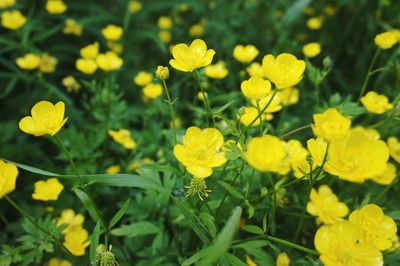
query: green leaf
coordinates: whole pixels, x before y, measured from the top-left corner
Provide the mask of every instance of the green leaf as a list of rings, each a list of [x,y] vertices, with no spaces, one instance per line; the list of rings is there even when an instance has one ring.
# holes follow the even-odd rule
[[[295,3],[291,5],[287,10],[282,18],[282,24],[287,25],[294,23],[303,13],[304,8],[309,5],[309,4],[311,0],[299,0],[292,3]]]
[[[89,214],[93,220],[94,221],[96,222],[101,221],[101,217],[98,214],[95,208],[93,203],[87,194],[83,191],[77,188],[74,188],[73,190],[74,192],[81,201],[85,208],[89,213]]]
[[[226,258],[229,263],[229,265],[236,266],[247,266],[249,265],[245,263],[241,260],[235,256],[229,253],[225,254]]]
[[[134,237],[137,236],[142,235],[155,234],[159,232],[159,229],[153,224],[149,222],[139,222],[128,225],[124,225],[118,228],[111,230],[111,234],[118,236]]]
[[[234,100],[231,101],[227,103],[222,106],[221,106],[214,110],[212,110],[212,113],[214,117],[221,113],[236,101]]]
[[[0,158],[0,160],[3,160],[9,163],[11,163],[15,165],[19,168],[23,169],[29,172],[41,175],[48,176],[52,176],[57,177],[61,175],[55,173],[44,170],[30,166],[23,164],[17,163],[6,159]],[[69,175],[68,177],[70,177]]]
[[[245,225],[242,229],[245,231],[255,234],[261,235],[264,234],[264,230],[261,228],[257,226],[253,225]]]
[[[231,185],[224,181],[218,181],[219,184],[224,188],[233,196],[236,198],[244,200],[245,199],[244,195],[243,195],[238,191],[231,186]]]
[[[211,251],[211,247],[209,247],[204,249],[203,249],[196,253],[192,256],[186,260],[182,263],[182,266],[188,266],[195,263],[201,259],[205,256]]]
[[[232,214],[228,220],[226,224],[222,230],[218,235],[216,239],[210,248],[203,260],[200,261],[198,265],[203,266],[213,265],[219,258],[225,254],[231,245],[232,240],[235,233],[237,232],[242,212],[242,207],[238,206],[234,208],[234,209]]]
[[[232,246],[235,248],[242,248],[247,250],[248,249],[252,249],[264,247],[270,245],[270,242],[266,240],[252,240],[254,241],[250,241],[239,243]]]
[[[99,243],[100,232],[101,224],[99,220],[96,225],[93,231],[90,242],[90,264],[96,266],[96,249]]]
[[[130,201],[129,197],[125,202],[123,206],[120,209],[114,216],[111,220],[109,226],[110,229],[114,227],[114,225],[116,225],[123,216],[127,210],[129,206]]]

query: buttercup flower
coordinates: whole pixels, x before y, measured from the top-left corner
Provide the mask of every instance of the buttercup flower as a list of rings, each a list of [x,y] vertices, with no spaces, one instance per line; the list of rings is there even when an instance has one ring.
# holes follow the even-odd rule
[[[276,261],[276,266],[288,266],[290,265],[290,261],[291,261],[289,257],[286,252],[282,252],[278,254]]]
[[[158,24],[157,22],[159,28],[165,30],[167,30],[171,28],[173,24],[172,18],[170,17],[165,16],[161,16],[158,20]]]
[[[289,87],[278,91],[277,94],[277,95],[281,100],[281,102],[283,106],[287,106],[295,104],[299,101],[299,91],[297,88],[293,87]]]
[[[250,140],[247,147],[247,151],[245,155],[246,159],[250,166],[259,171],[264,172],[280,172],[284,160],[287,155],[282,141],[277,137],[270,135],[265,135],[261,137],[255,137]]]
[[[325,185],[321,185],[317,191],[313,188],[310,196],[310,200],[307,206],[307,212],[316,217],[317,217],[317,223],[321,223],[331,225],[336,223],[342,221],[345,216],[349,213],[349,209],[345,203],[339,201],[336,195],[332,191],[329,186]]]
[[[386,32],[376,35],[374,41],[377,46],[382,49],[389,49],[395,45],[398,41],[397,37],[396,39],[396,35],[394,32],[388,31],[390,32]]]
[[[16,180],[16,179],[18,175],[18,168],[13,164],[5,162],[1,160],[0,161],[0,199],[6,195],[6,194],[10,193],[15,190]]]
[[[65,236],[64,246],[75,256],[83,256],[85,253],[85,249],[90,245],[90,241],[88,241],[88,233],[84,228],[80,227],[74,227],[70,229],[72,230],[68,230]]]
[[[10,7],[14,5],[16,1],[17,0],[0,0],[0,8],[2,9]]]
[[[357,131],[358,131],[362,133],[368,138],[374,140],[378,140],[380,139],[380,135],[378,131],[372,128],[365,128],[361,126],[358,126],[353,128],[350,130]]]
[[[267,108],[267,109],[264,110],[264,117],[267,121],[268,116],[266,115],[269,114],[274,113],[280,111],[282,108],[281,99],[279,95],[275,95],[275,96],[273,99],[272,96],[274,94],[269,94],[261,99],[260,99],[258,103],[260,108],[260,110],[262,110],[269,104]],[[256,100],[252,100],[251,102],[253,106],[257,106],[257,102]]]
[[[113,165],[111,166],[106,169],[106,173],[109,174],[116,174],[120,173],[121,169],[122,168],[118,165]]]
[[[26,54],[22,57],[20,57],[16,59],[16,63],[21,69],[28,70],[33,70],[39,67],[40,63],[40,58],[38,55],[31,53],[27,53],[29,54]]]
[[[137,144],[136,143],[131,137],[131,132],[125,129],[121,129],[117,131],[111,130],[109,130],[108,133],[116,142],[122,145],[127,149],[131,149],[135,148]]]
[[[228,69],[227,69],[225,64],[223,61],[219,61],[217,64],[211,65],[206,66],[204,70],[207,77],[214,79],[224,79],[228,74]]]
[[[129,2],[129,9],[131,13],[135,13],[139,12],[142,8],[142,6],[141,2],[140,2],[136,0],[133,0]]]
[[[88,45],[80,49],[80,54],[82,58],[87,59],[94,59],[98,56],[99,52],[99,44],[100,43],[96,42],[95,43]]]
[[[276,59],[272,54],[267,55],[263,58],[262,65],[263,71],[266,77],[272,82],[273,82],[278,89],[281,89],[294,86],[298,84],[301,80],[306,67],[306,63],[302,60],[298,60],[293,54],[284,53],[277,56]]]
[[[72,230],[77,227],[81,227],[84,221],[84,216],[81,214],[75,214],[74,210],[70,209],[67,209],[63,210],[60,217],[57,221],[57,226],[66,225],[68,226],[61,232],[64,234],[67,232]]]
[[[396,162],[400,163],[400,143],[396,137],[389,137],[387,141],[387,145],[389,149],[390,155]]]
[[[342,139],[347,135],[350,129],[351,123],[350,119],[340,114],[337,109],[333,108],[329,108],[322,113],[313,115],[314,123],[312,126],[313,131],[315,136],[324,138],[329,141]]]
[[[199,23],[192,25],[189,30],[189,36],[194,37],[198,37],[203,35],[205,30],[204,25],[202,23]]]
[[[72,266],[72,265],[69,261],[65,260],[60,260],[56,258],[52,258],[52,260],[51,258],[47,265],[50,266]]]
[[[33,195],[32,193],[32,198],[36,200],[47,201],[52,201],[57,200],[64,187],[58,180],[57,178],[51,178],[45,181],[39,181],[35,182],[34,186],[35,188]]]
[[[107,43],[107,47],[113,52],[117,54],[121,54],[123,50],[123,46],[120,44],[122,43],[109,41]]]
[[[105,71],[113,71],[118,69],[122,66],[123,62],[122,58],[121,58],[115,53],[110,51],[104,54],[99,54],[96,58],[96,62],[99,68]]]
[[[391,184],[396,177],[396,167],[395,165],[391,163],[387,163],[387,166],[384,172],[372,178],[372,181],[382,185],[387,185]]]
[[[117,41],[121,38],[123,33],[123,29],[121,27],[112,24],[108,25],[100,31],[105,38],[106,39],[110,41]]]
[[[80,58],[76,60],[76,69],[85,74],[93,74],[97,69],[97,65],[94,59],[84,59]]]
[[[31,110],[31,116],[27,116],[21,119],[19,123],[19,128],[24,132],[36,136],[42,136],[48,134],[52,136],[56,134],[64,125],[68,118],[64,118],[65,106],[64,102],[61,101],[54,105],[50,102],[46,101],[41,101],[35,104]]]
[[[152,82],[153,78],[153,75],[151,73],[143,71],[141,71],[133,78],[133,82],[137,85],[142,87]]]
[[[10,11],[3,11],[1,14],[1,23],[3,27],[12,30],[16,30],[22,27],[26,22],[26,17],[22,15],[20,11],[18,10],[12,10]]]
[[[73,19],[66,19],[65,21],[65,25],[63,29],[63,33],[67,35],[69,34],[79,36],[82,34],[82,26],[79,24]]]
[[[45,53],[41,55],[40,59],[39,70],[43,73],[50,73],[54,72],[58,61],[57,58],[46,53]]]
[[[233,57],[238,61],[242,63],[248,63],[252,62],[259,53],[258,49],[253,45],[245,45],[247,46],[240,45],[236,45],[234,48],[233,53]]]
[[[150,83],[143,88],[143,92],[144,96],[148,99],[152,99],[152,100],[157,98],[161,96],[162,94],[163,89],[161,85],[157,83]]]
[[[224,153],[221,149],[224,142],[223,135],[216,128],[210,128],[202,129],[193,126],[187,129],[186,133],[183,137],[183,144],[179,144],[175,145],[173,152],[177,160],[185,166],[187,171],[196,178],[203,179],[210,176],[213,172],[213,168],[223,165],[227,160]]]
[[[247,266],[257,266],[257,264],[253,261],[251,257],[247,255],[245,255],[246,261]]]
[[[309,173],[310,171],[310,167],[307,161],[307,157],[309,153],[302,145],[300,141],[296,140],[289,140],[286,144],[286,149],[288,154],[287,159],[288,160],[296,178],[300,178],[304,176],[304,173]]]
[[[165,80],[169,78],[169,68],[166,66],[158,66],[156,72],[156,77],[160,80]],[[136,81],[135,82],[136,84]]]
[[[393,109],[393,104],[389,103],[389,100],[385,95],[379,94],[374,91],[369,91],[366,95],[361,98],[360,100],[364,107],[368,112],[378,114],[382,114],[389,110]]]
[[[64,13],[67,9],[67,5],[61,0],[47,0],[46,5],[45,7],[48,13],[53,14],[60,14]]]
[[[80,85],[76,79],[72,76],[67,76],[62,80],[62,84],[65,86],[67,91],[70,92],[77,92],[79,91],[81,86]]]
[[[326,266],[383,266],[383,257],[380,251],[372,245],[364,243],[359,243],[358,240],[360,236],[360,232],[356,226],[347,221],[342,221],[331,226],[326,225],[321,227],[317,232],[314,239],[314,242],[316,249],[320,254],[320,261]]]
[[[261,64],[257,62],[253,62],[251,65],[246,68],[246,70],[250,77],[258,77],[263,78],[264,76],[263,70]]]
[[[166,43],[166,44],[171,42],[172,38],[172,35],[170,31],[169,31],[164,30],[160,31],[158,35],[162,42]]]
[[[374,246],[380,250],[385,250],[389,249],[392,245],[392,240],[396,235],[397,230],[397,226],[394,220],[390,216],[385,216],[381,208],[374,204],[368,204],[358,210],[352,212],[349,217],[349,221],[356,226],[357,226],[360,231],[359,241],[362,243],[366,243]]]
[[[207,46],[205,42],[200,39],[196,39],[188,46],[182,43],[175,45],[172,49],[172,54],[174,58],[169,61],[170,65],[176,69],[185,72],[191,72],[194,70],[211,64],[214,54],[215,56],[215,52],[212,48],[207,50]]]
[[[241,83],[241,89],[244,96],[251,100],[255,100],[258,101],[265,97],[270,93],[271,89],[271,83],[267,80],[257,77],[250,77],[250,79],[246,80]]]
[[[257,117],[259,113],[256,107],[244,107],[243,108],[242,107],[239,115],[238,113],[238,118],[240,122],[246,126],[249,126],[252,121]],[[252,127],[258,126],[260,123],[260,119],[257,119],[252,125]]]
[[[317,30],[321,28],[322,26],[323,21],[323,17],[321,16],[317,17],[313,17],[307,20],[307,24],[308,28],[310,28],[312,30]]]
[[[311,58],[315,57],[316,56],[321,53],[321,48],[320,44],[316,42],[311,42],[313,43],[309,43],[303,46],[303,52],[306,57]]]

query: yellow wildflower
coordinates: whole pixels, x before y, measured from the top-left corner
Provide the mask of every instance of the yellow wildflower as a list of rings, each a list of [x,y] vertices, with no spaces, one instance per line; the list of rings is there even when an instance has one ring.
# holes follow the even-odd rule
[[[22,57],[20,57],[16,59],[16,63],[21,69],[28,70],[33,70],[39,67],[40,63],[40,58],[38,55],[31,53],[27,53],[29,54],[26,54]]]
[[[250,77],[258,77],[263,78],[264,76],[263,70],[261,64],[257,62],[253,62],[251,65],[246,68],[246,70]]]
[[[23,16],[19,10],[12,10],[8,11],[3,11],[1,14],[1,23],[3,27],[12,30],[16,30],[20,28],[25,25],[26,21],[26,17],[24,15]]]
[[[99,52],[99,44],[100,43],[96,42],[95,43],[88,45],[80,49],[80,54],[82,58],[87,59],[94,59],[98,56]]]
[[[307,20],[307,25],[309,29],[313,30],[317,30],[321,28],[322,26],[323,21],[323,17],[321,16],[317,17],[313,17]]]
[[[161,31],[160,31],[158,35],[159,35],[160,40],[165,43],[170,43],[172,39],[172,35],[171,32],[163,30]]]
[[[146,98],[152,100],[157,98],[161,96],[163,91],[163,89],[161,85],[157,83],[148,83],[143,89],[143,93]]]
[[[320,44],[316,42],[311,42],[313,43],[309,43],[303,46],[303,52],[306,57],[311,58],[315,57],[316,56],[321,53],[321,48]]]
[[[64,246],[75,256],[83,256],[85,253],[85,249],[90,245],[90,241],[88,239],[88,233],[84,228],[80,227],[74,227],[70,229],[72,230],[68,230],[65,236]]]
[[[122,66],[123,62],[123,59],[119,57],[116,53],[110,51],[103,54],[99,54],[96,58],[96,62],[99,68],[105,71],[113,71],[118,69]]]
[[[156,77],[160,80],[165,80],[169,78],[169,68],[166,66],[158,66],[156,72]],[[136,84],[136,81],[135,82]]]
[[[297,88],[293,87],[289,87],[278,91],[277,94],[277,95],[281,100],[281,102],[283,106],[287,106],[295,104],[299,101],[299,91]]]
[[[13,164],[5,162],[1,160],[0,161],[0,199],[5,196],[5,195],[10,193],[15,190],[16,183],[16,179],[18,175],[18,168]]]
[[[286,252],[282,252],[278,254],[276,261],[276,266],[289,266],[290,264],[290,259]]]
[[[216,64],[206,66],[204,70],[207,77],[214,79],[224,79],[228,74],[228,68],[227,70],[225,63],[222,61],[220,61]]]
[[[158,24],[157,22],[159,28],[165,30],[171,29],[173,25],[173,21],[171,17],[164,16],[160,16],[162,17],[159,17],[158,22]]]
[[[258,101],[265,97],[270,93],[271,89],[271,83],[267,80],[257,77],[250,77],[250,79],[246,80],[241,83],[241,89],[244,96],[251,100],[255,100]]]
[[[249,63],[253,61],[257,56],[259,53],[258,49],[253,45],[245,45],[247,46],[240,45],[236,45],[234,48],[233,53],[233,57],[238,61],[242,63]]]
[[[141,2],[140,2],[136,0],[133,0],[129,2],[129,9],[131,13],[135,13],[139,12],[142,8],[142,6]]]
[[[58,180],[57,178],[51,178],[44,181],[39,181],[35,182],[34,187],[35,187],[34,192],[31,197],[36,200],[47,201],[53,201],[57,200],[64,187]]]
[[[10,7],[14,5],[15,5],[16,1],[17,0],[0,0],[0,8],[2,9]]]
[[[246,126],[249,126],[252,121],[257,117],[259,113],[256,107],[244,107],[243,108],[242,107],[239,115],[238,113],[238,118],[240,122]],[[252,127],[258,126],[260,123],[260,119],[257,119],[252,125]]]
[[[315,136],[324,138],[328,141],[338,140],[346,137],[350,129],[351,123],[350,119],[340,114],[337,109],[333,108],[329,108],[322,113],[313,115],[314,123],[312,126],[313,131]]]
[[[42,73],[50,73],[54,72],[58,61],[57,58],[46,53],[45,53],[41,55],[39,69]]]
[[[143,87],[152,82],[153,78],[153,75],[151,73],[143,71],[139,71],[133,79],[133,81],[136,85],[141,86]]]
[[[67,35],[69,34],[79,36],[81,36],[82,32],[82,26],[79,24],[73,19],[67,19],[66,18],[65,23],[63,30],[63,33]]]
[[[62,211],[62,212],[59,219],[57,221],[57,227],[63,225],[67,225],[67,227],[61,232],[64,234],[69,231],[72,230],[77,227],[81,227],[84,222],[84,216],[81,214],[75,214],[74,210],[70,209],[66,209]]]
[[[121,169],[122,168],[118,165],[113,165],[111,166],[106,169],[106,173],[109,174],[116,174],[120,173]]]
[[[398,41],[397,36],[396,38],[396,33],[389,31],[390,32],[386,32],[376,35],[374,41],[377,46],[381,49],[389,49],[395,45]]]
[[[93,74],[97,69],[97,65],[94,59],[86,59],[80,58],[76,60],[76,69],[85,74]]]
[[[123,29],[121,27],[111,24],[109,25],[108,25],[104,28],[101,31],[101,32],[105,39],[106,39],[109,41],[117,41],[121,38],[123,33]]]
[[[65,86],[67,91],[70,92],[77,92],[79,91],[81,86],[76,79],[72,76],[67,76],[62,80],[62,84]]]
[[[400,143],[396,137],[389,137],[387,140],[387,145],[389,149],[390,155],[396,162],[400,163]]]
[[[189,36],[194,37],[198,37],[203,35],[205,30],[204,25],[202,23],[199,23],[192,25],[189,30]]]
[[[132,139],[130,131],[129,131],[125,129],[121,129],[117,131],[111,130],[109,130],[108,133],[116,142],[122,145],[127,149],[134,149],[136,146],[137,145],[135,141]]]
[[[366,95],[361,98],[360,100],[364,107],[368,112],[378,114],[382,114],[389,110],[393,109],[393,104],[389,103],[389,100],[385,95],[379,94],[374,91],[369,91]]]
[[[47,265],[50,266],[72,266],[72,265],[69,261],[65,260],[60,260],[56,258],[51,258],[53,259],[50,259]]]
[[[372,181],[382,185],[387,185],[391,184],[396,177],[396,167],[395,165],[391,163],[387,163],[387,164],[386,168],[384,172],[372,178]]]
[[[48,13],[53,14],[60,14],[64,13],[67,9],[67,5],[61,0],[47,0],[46,5],[45,7]]]

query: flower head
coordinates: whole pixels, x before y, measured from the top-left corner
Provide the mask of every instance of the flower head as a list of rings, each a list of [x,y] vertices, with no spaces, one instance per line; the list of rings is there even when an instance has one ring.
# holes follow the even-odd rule
[[[52,201],[57,200],[64,187],[58,180],[57,178],[51,178],[45,181],[39,181],[35,182],[34,186],[35,188],[33,195],[32,193],[32,198],[36,200],[47,201]]]
[[[10,7],[14,5],[15,5],[16,0],[0,0],[0,8],[2,9]]]
[[[215,52],[212,48],[207,50],[207,46],[205,42],[200,39],[196,39],[189,46],[183,43],[175,45],[172,49],[172,54],[174,58],[169,61],[170,65],[176,69],[185,72],[191,72],[194,70],[211,64],[214,54],[215,56]]]
[[[391,163],[387,163],[387,164],[386,168],[384,172],[370,179],[375,182],[382,185],[387,185],[391,184],[396,177],[396,167],[395,165]]]
[[[143,93],[146,99],[150,99],[152,100],[157,98],[161,96],[162,94],[163,89],[161,85],[157,83],[148,83],[143,89]]]
[[[158,22],[158,24],[157,22],[159,28],[165,30],[167,30],[171,28],[173,24],[173,21],[171,17],[164,16],[160,16],[162,17],[159,17]]]
[[[374,91],[369,91],[366,95],[361,98],[360,100],[363,105],[368,112],[378,114],[382,114],[389,110],[393,109],[393,104],[389,103],[388,99],[385,95],[379,94]]]
[[[132,149],[136,147],[136,142],[132,139],[130,131],[129,131],[125,129],[121,129],[117,131],[111,130],[109,130],[108,133],[116,142],[121,144],[122,145],[127,149]]]
[[[35,104],[31,110],[31,116],[27,116],[21,119],[19,123],[19,128],[24,132],[36,136],[42,136],[48,134],[52,136],[56,134],[64,125],[68,118],[64,118],[65,106],[64,102],[61,101],[54,105],[50,102],[46,101],[41,101]]]
[[[238,118],[240,122],[246,126],[246,127],[250,125],[253,120],[257,118],[257,117],[259,113],[256,107],[244,107],[240,109],[240,114],[238,114]],[[256,119],[258,120],[255,120],[251,126],[254,127],[259,125],[260,123],[260,119]]]
[[[387,140],[387,145],[389,149],[390,155],[396,162],[400,163],[400,143],[396,137],[389,137]]]
[[[5,162],[1,160],[0,161],[0,199],[6,195],[6,194],[10,193],[15,190],[16,180],[16,179],[18,175],[18,168],[13,164]]]
[[[67,9],[67,5],[61,0],[47,0],[46,5],[45,7],[48,13],[53,14],[60,14],[64,13]]]
[[[183,138],[183,144],[179,144],[175,145],[173,152],[177,160],[185,166],[188,172],[196,178],[204,179],[213,173],[213,168],[223,165],[227,160],[224,153],[221,149],[224,143],[223,135],[216,128],[210,128],[202,129],[193,126],[187,129],[186,133]]]
[[[311,42],[313,43],[309,43],[303,46],[303,52],[306,57],[311,58],[315,57],[316,56],[321,53],[321,48],[320,44],[316,42]]]
[[[136,74],[137,75],[133,78],[133,82],[137,85],[142,87],[152,82],[153,78],[153,75],[151,73],[143,71],[141,71]]]
[[[71,34],[72,35],[80,36],[82,33],[82,26],[79,24],[73,19],[66,19],[65,21],[65,25],[63,29],[63,33],[67,35]]]
[[[389,249],[392,245],[392,240],[396,235],[397,230],[397,226],[394,220],[390,217],[385,215],[380,207],[374,204],[368,204],[358,210],[352,212],[349,217],[349,221],[356,226],[357,226],[360,231],[359,241],[362,243],[366,243],[374,246],[380,250],[385,250]]]
[[[56,66],[58,62],[57,58],[46,53],[45,53],[41,55],[39,69],[42,73],[51,73],[55,71]]]
[[[121,58],[115,53],[111,51],[110,51],[103,54],[99,54],[96,58],[96,62],[99,68],[105,71],[113,71],[118,69],[122,66],[123,62],[123,59]]]
[[[241,83],[241,89],[244,96],[251,100],[255,100],[258,101],[265,97],[270,93],[271,89],[271,83],[267,80],[257,77],[250,77],[250,79],[246,80]]]
[[[73,230],[73,228],[77,227],[81,227],[84,222],[84,216],[81,214],[75,214],[74,210],[70,209],[67,209],[63,210],[60,217],[57,221],[57,226],[66,225],[68,226],[61,232],[64,234],[68,231]]]
[[[63,86],[65,86],[67,91],[70,92],[78,92],[80,90],[81,86],[76,79],[72,76],[66,76],[62,81]]]
[[[106,39],[109,41],[117,41],[121,38],[123,33],[123,29],[121,27],[111,24],[109,25],[108,25],[104,28],[101,31],[101,32],[105,39]]]
[[[281,100],[281,102],[283,106],[287,106],[295,104],[299,101],[299,94],[300,94],[298,89],[294,87],[290,87],[278,91],[277,94],[277,95]]]
[[[395,45],[398,41],[398,40],[395,33],[391,31],[387,32],[386,32],[376,35],[374,41],[377,46],[382,49],[389,49]]]
[[[141,2],[136,0],[133,0],[129,2],[129,10],[131,13],[135,13],[139,12],[142,8],[142,6]]]
[[[98,56],[99,52],[99,44],[100,43],[96,42],[95,43],[88,45],[80,49],[80,54],[82,58],[87,59],[94,59]]]
[[[64,246],[75,256],[83,256],[85,253],[85,249],[90,245],[90,241],[88,239],[88,233],[84,228],[79,226],[80,227],[74,227],[67,231],[65,235],[65,237]]]
[[[348,133],[350,129],[351,123],[350,119],[340,114],[337,109],[333,108],[329,108],[322,113],[313,115],[314,125],[312,125],[312,129],[314,133],[317,137],[321,137],[329,141],[341,139],[345,137]]]
[[[258,49],[253,45],[247,45],[245,46],[241,45],[237,45],[234,47],[233,54],[234,58],[238,61],[242,63],[249,63],[253,61],[257,56],[259,53]]]
[[[320,17],[313,17],[307,20],[307,25],[309,29],[313,30],[317,30],[321,28],[323,23],[323,19],[324,20],[322,16],[318,16]]]
[[[216,64],[206,66],[204,70],[207,77],[214,79],[224,79],[228,74],[228,68],[227,70],[225,63],[222,61],[220,61]]]
[[[160,80],[165,80],[169,78],[169,68],[166,66],[158,66],[156,70],[156,77]]]
[[[118,165],[113,165],[111,166],[106,169],[106,173],[109,174],[116,174],[120,173],[121,169],[122,168]]]
[[[298,60],[294,55],[288,53],[284,53],[277,56],[276,59],[272,54],[267,55],[263,58],[262,65],[263,70],[266,77],[272,82],[273,82],[278,89],[281,89],[294,86],[298,84],[301,80],[306,67],[306,63],[302,60]]]
[[[50,266],[72,266],[72,265],[69,261],[65,260],[61,260],[57,258],[54,258],[50,259],[47,265]]]
[[[95,60],[93,59],[86,59],[80,58],[76,60],[76,69],[85,74],[93,74],[97,69],[97,65]]]
[[[21,69],[28,70],[33,70],[39,67],[40,63],[40,57],[37,55],[32,53],[28,53],[21,57],[20,57],[16,59],[16,63]]]
[[[3,11],[1,14],[1,23],[3,27],[12,30],[16,30],[22,27],[26,22],[26,17],[22,15],[20,11],[18,10],[12,10],[10,11]]]
[[[258,77],[263,78],[264,76],[263,70],[261,64],[257,62],[253,62],[253,63],[249,65],[246,69],[246,70],[250,77]]]
[[[289,257],[286,252],[282,252],[278,254],[276,261],[276,266],[288,266],[290,265],[290,261],[291,261]]]

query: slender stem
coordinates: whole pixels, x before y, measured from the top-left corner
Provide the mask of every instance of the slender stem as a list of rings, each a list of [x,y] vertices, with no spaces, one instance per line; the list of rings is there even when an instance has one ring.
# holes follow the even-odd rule
[[[381,49],[378,47],[371,61],[365,78],[362,85],[360,93],[358,99],[359,102],[360,100],[360,99],[364,94],[370,78],[371,74],[371,72],[378,57],[380,53]]]
[[[261,136],[263,132],[262,123],[262,116],[259,117],[260,125],[259,123],[260,130],[260,134]],[[262,112],[261,111],[260,104],[259,106],[259,101],[256,101],[256,105],[258,113]]]
[[[271,236],[265,236],[266,239],[271,241],[274,242],[282,244],[295,249],[308,253],[312,255],[314,255],[318,256],[320,254],[314,250],[312,250],[308,248],[304,247],[286,240],[278,238]]]
[[[45,228],[41,226],[25,211],[14,201],[7,195],[4,196],[4,197],[9,203],[11,205],[24,217],[30,222],[37,228],[46,234],[50,238],[54,239],[61,247],[63,251],[64,251],[71,256],[73,256],[71,252],[65,247],[61,241],[57,238],[49,231]]]
[[[209,103],[208,98],[202,86],[198,75],[197,70],[194,70],[194,75],[202,94],[204,101],[205,106],[208,114],[212,121],[213,125],[213,127],[216,127],[216,124],[214,116],[213,116],[211,108]]]
[[[266,231],[268,234],[268,231],[271,227],[271,231],[274,232],[275,230],[275,222],[276,204],[276,196],[275,185],[271,176],[270,173],[267,173],[268,179],[270,183],[272,191],[272,210],[270,216],[270,221],[268,224]]]
[[[320,105],[320,99],[319,84],[321,83],[317,82],[315,83],[315,87],[316,103],[317,107],[321,106]]]
[[[398,179],[397,181],[398,178],[396,178],[388,185],[376,196],[374,200],[371,201],[376,203],[380,198],[381,198],[393,187],[395,183],[397,183]]]
[[[312,125],[313,124],[310,124],[303,126],[290,131],[279,137],[282,139],[283,139],[293,134],[303,130],[311,127]]]
[[[77,168],[71,156],[62,142],[60,138],[56,135],[54,135],[54,137],[56,140],[58,144],[66,156],[70,163],[76,176],[78,177],[81,186],[83,185],[83,181],[78,171],[77,172]]]
[[[165,80],[162,80],[162,83],[167,97],[167,101],[169,106],[172,123],[173,134],[174,138],[174,145],[178,144],[177,143],[176,127],[175,122],[175,115],[173,107],[173,103],[172,103],[168,88],[166,83]]]

